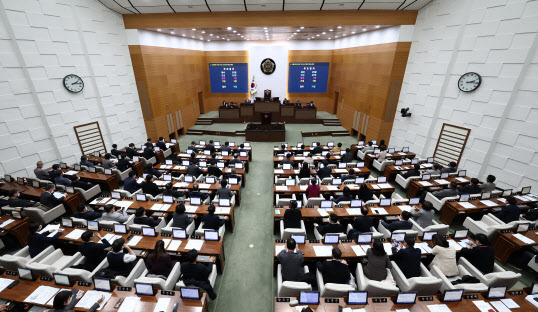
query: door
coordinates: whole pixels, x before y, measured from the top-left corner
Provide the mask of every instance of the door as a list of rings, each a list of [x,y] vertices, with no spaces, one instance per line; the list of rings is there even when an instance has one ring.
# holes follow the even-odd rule
[[[338,104],[339,96],[339,92],[335,91],[335,97],[334,97],[335,99],[333,105],[332,114],[336,115],[337,114]]]
[[[198,98],[199,106],[199,110],[200,114],[204,114],[205,113],[203,99],[203,94],[202,92],[198,92]]]

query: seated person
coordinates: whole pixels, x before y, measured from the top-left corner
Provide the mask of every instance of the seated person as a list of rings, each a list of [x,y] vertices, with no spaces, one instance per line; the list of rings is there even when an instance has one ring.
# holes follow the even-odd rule
[[[102,221],[115,221],[121,223],[123,223],[127,221],[129,217],[122,208],[118,207],[116,208],[111,204],[106,204],[104,207],[104,211],[105,211],[102,215]]]
[[[406,179],[412,177],[417,177],[421,176],[420,169],[420,165],[418,164],[414,164],[414,169],[412,169],[408,171],[404,174],[401,176]]]
[[[350,168],[348,174],[344,175],[341,176],[342,181],[351,180],[355,180],[358,176],[357,174],[356,176],[357,170],[353,168]]]
[[[199,185],[196,183],[194,183],[192,187],[192,191],[191,189],[188,193],[189,198],[191,198],[196,197],[201,199],[201,202],[204,202],[209,196],[209,194],[208,193],[200,192],[199,189]]]
[[[282,165],[286,164],[290,164],[293,168],[293,161],[291,159],[292,155],[291,153],[287,153],[286,156],[286,158],[282,160],[280,164]]]
[[[472,178],[471,180],[471,184],[470,184],[460,187],[458,191],[460,195],[465,194],[478,194],[482,192],[482,190],[479,185],[479,180],[476,178]]]
[[[301,228],[301,223],[302,215],[301,211],[297,208],[297,203],[294,199],[290,203],[289,209],[285,210],[283,219],[284,223],[284,228]]]
[[[379,240],[374,240],[371,248],[367,249],[366,256],[368,261],[367,262],[363,269],[364,274],[368,279],[378,281],[384,281],[388,277],[387,270],[392,268],[391,262],[383,246],[383,243]]]
[[[74,176],[70,176],[71,186],[75,187],[76,188],[80,188],[86,191],[90,189],[95,186],[95,185],[89,182],[79,180],[81,178],[76,175],[72,175]]]
[[[289,104],[291,102],[286,98],[284,98],[283,103],[285,105]]]
[[[209,143],[205,145],[205,150],[210,150],[210,154],[212,154],[216,152],[215,145],[214,147],[214,142],[213,140],[209,140]]]
[[[450,162],[448,168],[444,168],[440,170],[440,173],[453,173],[457,171],[457,163],[455,162]]]
[[[143,151],[143,155],[146,160],[148,160],[157,155],[155,154],[153,144],[149,143],[146,143],[145,147]]]
[[[346,148],[346,152],[342,157],[340,160],[340,162],[345,163],[351,163],[353,160],[353,155],[350,148]]]
[[[58,198],[54,196],[54,185],[50,184],[49,184],[44,187],[45,191],[41,194],[40,198],[40,202],[42,205],[42,207],[53,208],[63,203],[63,199],[65,198],[66,194],[67,193],[64,193],[62,198]]]
[[[58,185],[68,186],[72,186],[72,184],[71,180],[65,177],[63,171],[60,170],[58,173],[58,176],[55,177],[54,183]]]
[[[160,148],[160,150],[164,151],[167,150],[167,146],[163,137],[159,137],[159,141],[156,144],[156,146]]]
[[[188,214],[184,212],[186,211],[185,206],[183,203],[181,203],[177,205],[174,213],[172,217],[173,221],[172,223],[172,227],[186,229],[188,225],[190,225],[194,220],[193,218],[188,215]],[[196,214],[192,217],[197,218]]]
[[[95,234],[90,230],[86,230],[81,236],[83,242],[79,247],[79,251],[86,259],[84,263],[77,268],[86,270],[91,272],[106,258],[107,254],[106,249],[111,246],[109,242],[105,239],[100,236],[99,232],[95,232]],[[92,241],[95,235],[102,243],[94,242]]]
[[[357,195],[358,199],[362,200],[363,202],[364,203],[368,201],[373,199],[374,197],[373,191],[368,188],[366,184],[362,183],[360,187],[358,191],[357,190]]]
[[[332,248],[332,259],[329,259],[322,262],[317,262],[316,266],[322,275],[324,283],[349,284],[352,279],[352,276],[350,271],[346,260],[342,259],[342,251],[337,247]]]
[[[162,174],[160,171],[154,168],[153,167],[151,163],[148,163],[145,168],[145,169],[143,173],[146,174],[150,174],[157,178],[160,178]]]
[[[217,164],[218,160],[216,157],[218,156],[216,155],[218,154],[214,153],[210,155],[211,157],[212,158],[206,159],[206,161],[208,166],[215,165]]]
[[[238,182],[239,183],[240,183],[242,178],[241,175],[236,174],[236,170],[235,168],[231,168],[229,174],[225,174],[224,177],[225,179],[229,181],[231,177],[232,178],[236,178]]]
[[[295,108],[302,108],[300,101],[299,100],[297,101],[295,106],[297,107]]]
[[[311,153],[314,155],[322,154],[323,150],[322,146],[321,146],[320,142],[315,142],[318,144],[313,148],[315,149],[312,149]]]
[[[220,227],[224,225],[225,221],[227,221],[229,217],[225,217],[222,219],[218,217],[220,216],[215,215],[215,207],[212,203],[207,209],[208,213],[203,215],[202,218],[201,222],[204,222],[203,229],[206,229],[219,230]]]
[[[52,170],[48,172],[49,176],[49,180],[53,182],[54,182],[56,177],[60,174],[60,166],[57,164],[53,164],[52,166]]]
[[[457,184],[456,182],[452,181],[451,183],[450,181],[449,187],[432,193],[432,195],[436,197],[438,199],[442,199],[448,197],[453,197],[458,195]]]
[[[125,238],[117,238],[112,244],[112,251],[109,252],[106,257],[109,265],[106,269],[113,271],[115,275],[128,276],[135,266],[137,258],[136,255],[129,246],[125,244]],[[128,252],[124,254],[124,248]]]
[[[119,157],[121,154],[119,150],[117,148],[117,144],[113,144],[112,147],[111,153],[114,157],[119,158]]]
[[[187,168],[187,175],[188,175],[195,177],[199,177],[202,173],[203,175],[203,171],[199,168],[197,164],[193,163],[191,163]]]
[[[368,217],[369,209],[367,206],[361,206],[361,216],[356,216],[352,224],[353,228],[347,233],[348,239],[353,239],[357,238],[359,234],[370,232],[372,232],[371,227],[376,226],[377,222],[373,217],[369,216]]]
[[[319,234],[323,236],[328,233],[345,233],[346,229],[345,225],[340,224],[338,220],[338,216],[334,213],[329,214],[329,223],[324,225],[319,225],[316,223],[314,223],[314,227],[317,228]]]
[[[239,149],[237,149],[237,153],[246,152],[247,152],[247,151],[244,146],[244,144],[240,144]]]
[[[462,249],[460,255],[460,256],[465,258],[475,267],[484,274],[488,274],[493,272],[494,266],[494,261],[495,257],[494,250],[490,245],[489,238],[484,234],[480,233],[475,235],[475,239],[476,243],[472,241],[471,242],[468,247]]]
[[[229,147],[229,142],[227,141],[223,144],[225,145],[221,147],[221,151],[228,151],[226,152],[231,153],[232,150],[230,146]]]
[[[221,182],[221,186],[220,188],[216,190],[216,195],[220,198],[227,199],[231,199],[235,194],[235,192],[230,190],[231,189],[227,187],[227,180],[225,179],[224,178]]]
[[[497,188],[496,187],[495,183],[496,177],[492,175],[488,175],[486,179],[486,182],[480,185],[481,190],[486,191],[493,191]]]
[[[154,182],[155,179],[154,179],[153,175],[149,174],[147,174],[145,179],[142,183],[142,192],[146,194],[149,194],[155,197],[163,192],[163,190],[157,186]]]
[[[390,223],[383,221],[381,223],[388,231],[392,232],[396,230],[408,230],[412,228],[412,223],[408,221],[411,217],[411,213],[407,211],[403,211],[399,217],[398,215],[398,221],[394,221]]]
[[[456,252],[455,248],[448,243],[448,242],[443,235],[434,234],[432,238],[434,245],[431,253],[435,256],[429,266],[430,270],[434,264],[439,268],[444,275],[448,277],[455,276],[459,274],[459,270],[457,265]]]
[[[142,185],[142,184],[137,182],[136,172],[132,169],[129,173],[129,177],[127,177],[124,181],[124,190],[127,191],[132,194],[141,189]]]
[[[162,194],[164,195],[171,196],[175,198],[177,198],[185,196],[185,193],[186,192],[173,190],[173,184],[170,182],[165,185],[165,189]]]
[[[104,212],[96,211],[90,211],[88,210],[86,205],[82,204],[77,207],[77,212],[73,213],[73,217],[86,220],[93,221],[101,217],[103,213]]]
[[[191,143],[192,144],[187,147],[188,150],[192,150],[194,154],[198,153],[198,149],[196,148],[196,144],[193,140]]]
[[[303,161],[303,163],[308,164],[311,168],[315,166],[314,165],[315,162],[313,158],[313,154],[311,153],[309,153],[308,156],[307,155]]]
[[[219,177],[223,174],[221,169],[216,166],[216,161],[214,164],[213,162],[209,168],[208,167],[207,175],[210,176],[214,176],[218,178]]]
[[[131,159],[133,159],[134,156],[138,156],[139,155],[135,148],[135,144],[134,143],[130,143],[128,147],[126,149],[126,156]]]
[[[8,193],[9,199],[7,200],[7,204],[11,207],[34,207],[37,203],[31,200],[19,199],[20,194],[18,190],[16,189],[10,189]]]
[[[377,156],[377,161],[381,163],[386,160],[387,154],[388,154],[387,149],[385,145],[381,145],[379,149],[380,149],[380,151]]]
[[[424,173],[426,174],[435,175],[440,175],[442,166],[438,163],[434,163],[433,165],[433,169],[428,170]]]
[[[121,155],[118,156],[117,169],[121,172],[123,172],[127,170],[132,167],[132,166],[128,158]]]
[[[330,168],[326,165],[325,164],[322,168],[318,169],[317,173],[318,177],[322,180],[325,178],[330,177],[332,172],[331,168]]]
[[[83,296],[84,292],[79,290],[76,295],[74,300],[72,297],[73,293],[69,290],[60,290],[55,296],[53,300],[52,309],[48,309],[47,312],[73,312],[76,305]],[[106,297],[102,296],[86,311],[93,312],[97,310],[102,302],[103,302]]]
[[[340,203],[342,201],[350,202],[353,198],[351,191],[349,187],[345,186],[343,190],[343,195],[341,195],[337,198],[332,200],[337,204]]]
[[[150,227],[155,227],[160,224],[161,220],[160,218],[155,218],[147,216],[147,212],[146,212],[145,208],[141,207],[137,209],[136,209],[135,213],[134,224],[144,225],[148,225]]]
[[[304,268],[304,261],[303,257],[304,253],[300,250],[296,248],[296,242],[293,238],[289,238],[286,242],[286,248],[280,251],[280,252],[277,256],[278,261],[281,265],[281,269],[282,281],[305,282],[310,284],[314,284],[314,275],[311,273],[305,273]]]
[[[320,186],[316,184],[318,182],[316,178],[313,178],[310,180],[310,184],[307,188],[306,192],[307,198],[318,197],[320,196]]]
[[[209,264],[209,266],[201,263],[196,262],[198,255],[197,249],[192,249],[186,253],[185,258],[186,261],[181,264],[182,280],[186,286],[192,286],[199,287],[205,290],[210,298],[213,300],[216,299],[217,295],[214,291],[208,279],[212,271],[212,263]]]
[[[111,161],[112,155],[110,153],[106,153],[102,162],[102,167],[105,169],[111,169],[115,168],[115,164]]]
[[[325,156],[325,160],[323,162],[325,166],[328,166],[330,164],[336,164],[337,162],[337,160],[333,159],[331,159],[332,155],[331,153],[327,153]]]
[[[93,163],[89,162],[87,157],[86,155],[82,155],[80,159],[81,159],[79,164],[82,166],[85,166],[89,168],[90,167],[95,167],[95,165]]]
[[[333,147],[330,151],[331,154],[339,154],[342,150],[342,143],[340,142],[336,145],[338,146],[333,146]]]
[[[169,254],[165,250],[165,242],[161,239],[156,242],[152,253],[147,256],[145,261],[146,267],[148,271],[147,277],[154,277],[161,278],[166,280],[171,272],[176,262],[172,260]]]
[[[414,206],[414,210],[411,211],[412,219],[419,225],[423,228],[425,228],[431,225],[433,225],[433,217],[435,213],[434,209],[433,208],[433,204],[429,201],[424,201],[422,204],[422,208],[421,210],[418,206]]]
[[[306,178],[310,178],[311,176],[311,174],[309,166],[307,163],[303,163],[303,165],[299,172],[298,177],[299,179]]]
[[[29,226],[29,232],[27,236],[30,257],[33,258],[50,246],[54,245],[58,237],[60,236],[63,230],[61,227],[58,231],[53,237],[47,237],[52,232],[47,231],[40,234],[39,231],[41,231],[42,227],[39,223],[31,223]]]
[[[229,164],[232,165],[234,165],[238,163],[242,163],[243,162],[239,159],[239,155],[240,154],[236,153],[233,155],[234,159],[230,160]]]
[[[374,145],[373,147],[373,143],[372,141],[368,141],[367,146],[363,148],[362,152],[365,153],[369,151],[372,151],[372,153],[375,149]]]
[[[42,161],[38,161],[34,170],[34,173],[37,179],[44,180],[50,180],[49,173],[43,169],[44,164],[43,163]]]
[[[517,200],[513,197],[508,197],[507,199],[508,205],[506,205],[502,207],[500,212],[498,212],[495,216],[505,223],[509,223],[513,221],[516,221],[520,219],[521,210],[517,205]]]
[[[198,164],[199,160],[196,158],[196,154],[193,152],[192,152],[189,159],[188,158],[190,165],[194,165]]]
[[[406,278],[419,277],[421,274],[421,252],[419,248],[414,248],[415,238],[407,237],[404,240],[403,246],[400,242],[400,247],[399,251],[396,247],[396,243],[392,242],[392,259],[398,266]]]

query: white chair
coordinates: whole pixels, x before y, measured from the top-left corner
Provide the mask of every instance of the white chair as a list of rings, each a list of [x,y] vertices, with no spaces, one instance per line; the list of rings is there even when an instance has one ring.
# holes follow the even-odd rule
[[[53,273],[55,273],[71,265],[78,260],[79,260],[82,255],[79,253],[74,254],[76,255],[70,256],[64,255],[61,249],[56,249],[41,260],[37,261],[34,258],[27,263],[26,267],[36,274],[50,276],[48,277],[53,277]]]
[[[312,197],[307,199],[306,195],[304,193],[303,195],[303,204],[306,205],[310,206],[311,205],[317,207],[321,206],[320,205],[322,200],[326,200],[325,199],[324,197]]]
[[[389,282],[383,281],[379,281],[368,279],[364,274],[362,264],[357,264],[356,272],[357,286],[358,290],[363,291],[367,291],[370,297],[387,297],[395,295],[401,290],[393,284]],[[387,278],[392,276],[392,272],[387,268]]]
[[[179,262],[176,262],[172,270],[166,280],[158,277],[147,277],[148,273],[149,273],[147,269],[144,270],[140,277],[134,280],[134,283],[138,283],[151,284],[155,288],[165,290],[173,291],[181,273],[180,264]]]
[[[447,197],[440,199],[439,199],[432,194],[431,192],[427,192],[425,197],[425,201],[430,201],[435,209],[439,212],[440,212],[445,203],[445,202],[459,199],[459,195]]]
[[[131,193],[125,190],[121,189],[115,189],[114,192],[119,192],[122,198],[131,198],[135,197],[135,194],[138,194],[142,192],[142,189],[139,189],[133,193]]]
[[[289,206],[292,200],[296,200],[296,195],[294,194],[293,193],[291,198],[281,198],[279,194],[276,194],[275,197],[276,200],[275,201],[276,205]]]
[[[297,184],[300,185],[308,185],[311,179],[312,178],[300,178],[302,179],[297,178]]]
[[[514,226],[509,224],[500,223],[491,217],[491,214],[485,214],[480,221],[475,220],[470,217],[466,217],[463,223],[463,226],[468,229],[471,233],[476,234],[480,234],[478,233],[484,234],[490,239],[497,235],[497,231],[501,230],[505,230],[514,228]]]
[[[482,283],[460,283],[456,285],[452,283],[466,275],[470,276],[471,275],[462,265],[458,265],[459,274],[455,276],[448,277],[434,264],[430,270],[430,272],[432,275],[442,280],[442,284],[440,290],[443,294],[446,290],[463,289],[465,293],[469,293],[484,292],[488,290],[488,286]]]
[[[22,209],[22,214],[28,217],[31,222],[36,222],[42,225],[48,224],[55,219],[60,217],[67,212],[63,204],[60,204],[55,207],[50,209],[46,212],[38,208],[34,207],[26,207]]]
[[[409,186],[410,182],[414,179],[421,178],[418,176],[413,176],[408,178],[404,178],[401,174],[397,174],[395,180],[395,182],[399,185],[404,189],[407,189]]]
[[[491,218],[500,224],[505,224],[512,227],[512,229],[516,229],[520,224],[529,224],[529,225],[534,222],[532,222],[524,219],[525,218],[521,218],[518,220],[512,221],[508,223],[506,223],[498,218],[495,214],[489,213],[491,214],[488,214]]]
[[[391,234],[394,233],[406,233],[405,237],[412,237],[416,238],[418,236],[418,232],[415,230],[410,229],[408,230],[396,230],[393,232],[392,232],[385,228],[385,226],[380,222],[378,226],[378,231],[383,234],[384,239],[385,238],[387,238],[391,237]]]
[[[118,181],[123,181],[129,176],[129,172],[134,169],[130,168],[128,168],[128,169],[122,172],[120,170],[116,169],[112,169],[112,171],[115,175]]]
[[[151,157],[150,159],[146,159],[146,164],[150,164],[154,165],[156,162],[156,156]]]
[[[300,221],[301,225],[301,228],[284,228],[284,221],[280,219],[280,227],[281,239],[284,240],[290,239],[292,235],[305,235],[306,238],[306,232],[305,225],[303,220]]]
[[[320,297],[342,297],[347,295],[349,291],[353,291],[356,290],[356,287],[352,273],[350,276],[351,278],[349,284],[345,284],[327,283],[324,282],[323,277],[320,271],[316,269],[316,275],[318,286],[320,293]],[[327,261],[332,261],[331,259]]]
[[[370,229],[372,231],[368,232],[364,232],[361,234],[372,234],[372,239],[383,239],[383,234],[377,231],[374,226],[371,226]],[[351,223],[347,225],[347,232],[348,234],[350,230],[354,228],[353,227]]]
[[[298,297],[302,291],[312,291],[311,285],[305,282],[283,281],[282,280],[281,268],[281,264],[278,264],[277,269],[277,288],[279,297]],[[307,273],[309,272],[308,266],[304,265],[304,272]]]
[[[212,270],[208,278],[209,281],[211,286],[214,287],[217,275],[217,269],[215,264],[212,265]],[[183,281],[184,280],[180,280],[176,283],[175,288],[175,290],[179,290],[181,287],[185,287],[186,286]],[[196,287],[193,285],[186,285],[190,287]],[[204,290],[202,289],[200,288],[200,290]]]
[[[366,154],[374,153],[373,152],[373,150],[369,150],[364,152],[365,151],[359,150],[357,152],[357,156],[360,160],[364,160]]]
[[[416,292],[420,295],[435,295],[439,290],[442,284],[442,280],[432,275],[421,262],[420,267],[421,275],[417,277],[407,278],[403,273],[396,263],[397,262],[391,261],[392,267],[391,271],[398,286],[402,292]]]
[[[167,149],[163,151],[163,155],[165,159],[166,158],[168,157],[172,154],[172,150],[171,148],[167,148]]]
[[[433,224],[425,228],[421,227],[418,223],[411,218],[411,219],[408,220],[413,224],[412,230],[414,230],[418,232],[418,236],[423,236],[424,232],[431,231],[436,231],[440,235],[446,235],[448,234],[449,226],[444,224],[441,224],[434,220],[432,220]]]
[[[378,159],[374,159],[373,162],[373,167],[381,173],[383,173],[387,165],[392,165],[394,162],[394,160],[385,160],[381,162],[378,161]]]
[[[40,253],[33,258],[32,259],[29,252],[29,248],[30,247],[26,246],[21,249],[15,253],[11,255],[7,254],[0,257],[0,265],[7,270],[15,271],[19,268],[25,268],[28,263],[33,260],[39,262],[55,250],[53,246],[49,246]]]
[[[397,205],[404,204],[409,202],[409,199],[405,198],[402,197],[402,196],[395,192],[394,191],[391,195],[391,200],[392,204]],[[382,193],[380,196],[380,199],[385,197]]]
[[[171,234],[173,233],[173,229],[180,229],[172,226],[173,222],[173,219],[171,219],[167,225],[161,229],[161,233],[170,234]],[[194,220],[187,226],[186,231],[186,233],[190,236],[194,233],[195,227],[195,222]]]
[[[92,282],[93,276],[100,270],[104,267],[105,263],[107,263],[105,258],[92,272],[83,269],[75,268],[73,267],[85,263],[86,259],[83,255],[71,265],[71,267],[67,267],[57,272],[69,276],[72,280],[88,282]],[[78,251],[77,254],[81,254]]]
[[[365,202],[364,204],[368,205],[373,204],[378,204],[380,203],[380,199],[374,194],[372,199]]]
[[[109,229],[109,230],[114,228],[114,224],[118,223],[120,222],[114,221],[102,220],[98,220],[99,226],[100,228]],[[126,222],[125,222],[122,224],[128,225],[132,224],[134,219],[134,215],[129,215],[129,216]]]
[[[93,198],[98,196],[101,192],[101,188],[100,185],[96,184],[91,188],[87,190],[85,190],[81,188],[75,187],[74,189],[79,193],[80,193],[84,200],[85,201],[89,201]]]
[[[151,227],[147,225],[136,224],[132,223],[128,225],[129,232],[130,231],[137,231],[141,232],[143,227]],[[156,233],[161,233],[161,229],[166,225],[166,222],[164,218],[160,218],[160,221],[158,225],[154,227]]]
[[[330,183],[328,184],[332,183],[332,181],[333,177],[331,176],[324,178],[321,180],[321,183]]]
[[[195,235],[202,236],[206,235],[205,234],[205,230],[211,230],[209,229],[205,229],[203,228],[204,224],[202,221],[197,229],[196,228]],[[225,224],[223,224],[219,229],[218,231],[219,237],[223,237],[225,233]]]
[[[511,288],[518,282],[521,277],[521,274],[510,271],[505,270],[495,262],[493,272],[486,274],[484,274],[470,263],[466,258],[460,257],[458,264],[461,264],[465,269],[469,271],[471,275],[479,279],[481,282],[489,287],[494,286],[507,286],[507,290]]]

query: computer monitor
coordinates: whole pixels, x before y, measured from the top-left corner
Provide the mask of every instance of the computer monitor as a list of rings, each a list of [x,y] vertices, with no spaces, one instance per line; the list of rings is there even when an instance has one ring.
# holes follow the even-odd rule
[[[114,199],[119,199],[117,200],[121,199],[121,194],[120,192],[112,191],[111,193],[111,197]]]
[[[357,145],[359,146],[363,146],[364,145],[364,141],[358,141]]]
[[[295,186],[296,182],[296,180],[294,179],[286,179],[285,181],[285,185],[288,186]]]
[[[353,208],[357,208],[362,207],[362,200],[358,199],[352,199],[350,203],[350,207]]]
[[[73,169],[76,171],[80,171],[81,170],[81,166],[78,164],[74,164]]]
[[[286,147],[284,148],[288,148],[288,143],[284,142],[280,142],[282,143],[279,145]]]
[[[342,156],[346,154],[346,152],[347,151],[344,150],[340,151],[340,155],[342,155]]]
[[[350,305],[366,305],[367,303],[368,296],[366,291],[351,291],[348,293],[347,300],[347,304]]]
[[[431,174],[423,174],[421,179],[424,181],[427,181],[431,179]]]
[[[403,160],[399,159],[401,160],[395,160],[394,166],[395,164],[395,166],[399,166],[403,165]]]
[[[67,169],[67,164],[65,163],[60,163],[60,168],[63,169]]]
[[[333,201],[329,200],[322,200],[320,203],[320,208],[332,208]]]
[[[98,221],[87,221],[87,228],[88,230],[97,231],[99,230],[99,225]]]
[[[137,201],[146,202],[147,200],[146,194],[136,194],[136,199]]]
[[[19,267],[18,270],[19,277],[20,279],[33,281],[34,279],[34,277],[31,270],[30,269],[22,268]]]
[[[443,297],[443,302],[458,302],[462,300],[462,298],[464,291],[463,289],[455,289],[453,290],[445,290]]]
[[[412,197],[414,198],[410,198],[409,201],[409,205],[418,205],[420,201],[420,198],[418,197]]]
[[[377,144],[377,140],[372,140],[372,144],[375,145]]]
[[[325,156],[330,152],[328,151],[322,151],[321,155],[324,156]]]
[[[215,177],[206,177],[205,182],[209,184],[215,184],[216,182],[216,181]]]
[[[214,146],[219,147],[221,146],[220,141],[214,141]]]
[[[242,162],[240,163],[235,163],[234,165],[236,169],[243,169],[244,167],[243,163]]]
[[[403,147],[402,150],[402,152],[407,152],[405,153],[409,152],[409,147]]]
[[[387,177],[385,176],[379,176],[377,179],[377,183],[386,183],[387,181]]]
[[[282,165],[282,169],[285,170],[290,170],[292,169],[292,165],[288,163],[286,163]]]
[[[40,184],[39,181],[35,180],[32,181],[32,186],[35,188],[40,188]]]
[[[312,142],[312,146],[315,147],[319,146],[318,145],[317,142]]]
[[[470,197],[470,194],[464,194],[460,195],[460,197],[459,201],[462,202],[468,202]]]
[[[441,173],[440,178],[443,179],[447,179],[449,177],[449,173],[447,172],[443,172],[445,173]]]
[[[177,139],[171,139],[170,142],[175,144],[176,142],[177,144]]]
[[[201,198],[199,197],[191,197],[190,200],[190,204],[193,205],[201,205],[202,203]]]
[[[373,236],[372,238],[372,233],[367,233],[369,234],[359,234],[357,240],[357,244],[370,244],[372,242]]]
[[[99,278],[94,277],[93,279],[94,285],[94,289],[97,290],[101,291],[105,291],[109,292],[112,291],[112,288],[110,280],[111,279]]]
[[[198,288],[190,287],[181,287],[180,290],[180,297],[183,299],[190,299],[199,300],[201,299],[201,295],[199,290]]]
[[[466,170],[460,170],[458,173],[458,177],[466,177],[467,173],[466,175]]]
[[[202,140],[200,140],[199,143],[200,146],[205,146],[206,145],[206,141]]]
[[[160,147],[155,146],[154,148],[155,152],[157,152],[161,150]]]
[[[365,179],[364,177],[357,177],[355,180],[355,184],[363,184]]]
[[[297,205],[297,209],[301,209],[302,207],[302,200],[293,200],[295,201]]]
[[[521,194],[524,195],[529,194],[531,190],[531,186],[526,186],[528,187],[523,187],[521,191]]]
[[[172,230],[172,234],[173,238],[180,239],[186,239],[187,237],[186,229],[175,228]]]
[[[489,286],[487,297],[489,299],[500,299],[505,297],[506,296],[507,286],[491,286],[490,288]]]
[[[413,158],[411,161],[411,163],[412,165],[417,164],[418,164],[419,160],[418,158]]]
[[[66,192],[69,194],[75,194],[75,190],[73,186],[66,186]]]
[[[379,206],[382,207],[391,206],[391,198],[383,198],[385,199],[380,199],[380,203]]]
[[[170,204],[174,203],[174,199],[173,196],[169,195],[163,195],[163,203]]]
[[[414,304],[416,300],[417,294],[416,292],[407,292],[405,293],[399,293],[397,296],[396,300],[396,304]]]
[[[508,197],[512,195],[512,189],[506,189],[508,190],[504,190],[502,193],[501,197]]]
[[[434,157],[428,157],[427,159],[427,163],[433,163],[434,161]]]
[[[467,237],[468,235],[468,229],[465,229],[461,230],[456,230],[454,234],[454,239],[463,239]]]
[[[69,275],[54,273],[53,274],[56,286],[57,285],[71,287],[72,285],[72,281],[71,283]]]
[[[170,174],[163,174],[163,180],[166,181],[172,181],[172,175]]]
[[[211,241],[219,241],[219,235],[218,231],[214,230],[205,230],[204,233],[204,240]]]
[[[391,241],[398,242],[403,242],[405,238],[406,234],[407,233],[392,233],[391,236]]]
[[[296,146],[296,147],[300,148],[304,143],[302,142],[298,142]]]
[[[357,162],[357,168],[362,168],[366,165],[365,164],[364,162]]]
[[[332,184],[335,185],[341,185],[342,183],[342,179],[340,178],[333,178],[332,180]]]
[[[142,227],[142,235],[144,236],[155,237],[156,235],[155,228],[151,227]]]
[[[210,155],[211,155],[211,150],[205,150],[204,149],[203,154],[207,156]]]
[[[220,170],[221,169],[225,168],[225,163],[223,162],[217,162],[217,166]]]
[[[311,291],[313,292],[308,291],[310,292],[300,292],[299,300],[299,304],[304,305],[319,305],[320,301],[320,294],[319,292]]]
[[[423,240],[424,241],[431,241],[433,237],[433,235],[438,234],[438,232],[436,231],[425,231],[423,235],[422,241]]]
[[[184,181],[188,183],[190,183],[194,182],[194,177],[189,175],[187,175],[184,177]]]
[[[16,210],[12,211],[12,217],[16,219],[22,219],[22,216],[20,211],[14,211]]]
[[[306,237],[305,235],[297,234],[292,234],[291,237],[292,238],[296,241],[297,244],[305,244],[306,242]]]
[[[237,185],[238,183],[238,179],[235,177],[231,178],[228,179],[228,184],[233,185]]]
[[[486,200],[491,198],[491,192],[487,191],[485,193],[484,191],[481,195],[481,199],[483,200]]]
[[[534,282],[531,288],[531,295],[538,294],[538,282]]]
[[[517,233],[523,233],[528,231],[529,229],[529,225],[531,224],[527,223],[523,223],[519,224],[516,230]]]
[[[187,149],[186,151],[185,149],[185,154],[191,155],[193,152],[193,150],[191,149]]]
[[[327,145],[329,147],[334,147],[334,142],[328,142]]]
[[[395,148],[389,148],[388,151],[388,153],[395,153]]]
[[[250,142],[244,142],[244,147],[251,147],[251,146]]]
[[[338,166],[339,169],[343,169],[347,168],[347,164],[345,163],[339,163]]]
[[[339,234],[326,234],[323,241],[324,244],[338,244],[339,240]]]
[[[221,151],[221,155],[224,156],[229,156],[229,151]]]
[[[198,164],[198,166],[202,168],[206,168],[207,166],[207,162],[205,161],[200,161]]]
[[[90,173],[95,173],[96,172],[96,168],[94,167],[89,167],[88,170]]]
[[[24,178],[20,177],[17,178],[17,183],[20,185],[24,185]]]
[[[62,217],[61,222],[62,227],[72,228],[73,226],[73,222],[71,218],[63,218]]]
[[[380,153],[380,149],[374,149],[374,153],[376,154]]]
[[[236,146],[235,142],[229,142],[229,146],[231,147],[235,147]]]
[[[182,160],[182,166],[189,166],[190,164],[189,160]]]
[[[93,153],[95,157],[99,157],[100,155],[99,151],[94,151],[94,153]]]
[[[135,283],[136,294],[139,295],[154,296],[155,294],[155,290],[154,292],[152,284],[140,283]]]
[[[139,156],[133,156],[133,158],[132,158],[134,162],[139,162]]]
[[[118,223],[114,224],[114,232],[117,234],[126,234],[127,232],[127,228],[125,224],[116,224]]]
[[[231,202],[230,199],[226,198],[219,198],[219,206],[222,207],[229,207],[231,206]]]

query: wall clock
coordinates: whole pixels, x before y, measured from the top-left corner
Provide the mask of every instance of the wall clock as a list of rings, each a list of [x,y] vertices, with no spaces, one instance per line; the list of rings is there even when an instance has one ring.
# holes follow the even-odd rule
[[[82,91],[84,87],[84,83],[82,79],[78,76],[73,74],[68,74],[70,75],[65,76],[63,80],[64,87],[69,91],[75,93]]]
[[[464,74],[459,78],[458,85],[459,89],[464,92],[470,92],[475,90],[480,86],[481,82],[481,76],[478,74],[474,72],[469,72]]]
[[[276,63],[270,58],[266,58],[261,62],[260,67],[261,70],[264,74],[269,75],[273,73],[275,71],[276,67]]]

